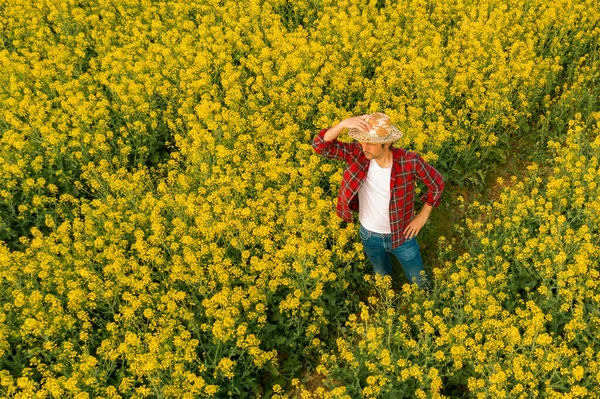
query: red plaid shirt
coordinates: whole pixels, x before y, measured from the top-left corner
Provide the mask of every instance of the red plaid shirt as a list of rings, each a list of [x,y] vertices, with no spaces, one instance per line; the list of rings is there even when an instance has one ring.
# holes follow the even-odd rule
[[[389,207],[389,212],[392,236],[392,247],[395,248],[404,242],[405,238],[403,233],[405,229],[415,216],[414,210],[416,179],[422,181],[428,188],[427,193],[422,196],[421,200],[434,207],[439,206],[444,186],[443,176],[418,154],[402,149],[392,147],[393,163],[390,185],[391,195]],[[343,160],[349,165],[344,172],[338,196],[337,207],[337,215],[348,222],[353,222],[353,211],[358,211],[358,192],[366,178],[370,162],[364,155],[361,146],[358,142],[344,143],[337,140],[325,141],[324,136],[328,129],[324,129],[313,139],[313,147],[316,152],[328,158]]]

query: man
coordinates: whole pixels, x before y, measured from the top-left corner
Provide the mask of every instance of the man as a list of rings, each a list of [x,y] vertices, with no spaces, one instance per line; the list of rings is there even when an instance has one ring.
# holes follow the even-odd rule
[[[353,211],[358,211],[360,225],[359,232],[365,253],[372,264],[375,273],[385,276],[392,274],[391,254],[395,256],[402,266],[405,274],[410,282],[416,282],[420,288],[428,283],[416,237],[426,222],[433,208],[439,205],[444,185],[444,181],[442,175],[417,154],[404,149],[392,147],[393,143],[402,137],[402,132],[392,125],[390,119],[386,114],[378,112],[349,118],[330,128],[321,130],[313,141],[313,147],[316,152],[328,158],[344,160],[348,166],[344,172],[338,196],[337,207],[337,215],[349,222],[353,222]],[[425,202],[420,212],[414,215],[416,179],[423,182],[427,187],[427,193],[420,199]],[[336,138],[346,129],[355,141],[350,143],[339,142]]]

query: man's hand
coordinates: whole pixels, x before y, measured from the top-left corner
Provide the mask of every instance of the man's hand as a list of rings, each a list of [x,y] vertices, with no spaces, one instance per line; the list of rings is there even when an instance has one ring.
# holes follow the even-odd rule
[[[345,128],[351,129],[352,128],[367,132],[369,131],[371,127],[366,121],[370,115],[366,114],[349,118],[346,119],[340,123]]]
[[[371,115],[366,114],[364,115],[356,116],[348,118],[342,121],[336,125],[332,127],[325,133],[324,138],[325,141],[330,141],[336,139],[343,130],[344,129],[350,129],[355,128],[367,132],[370,130],[370,125],[366,122],[366,118]]]
[[[421,229],[427,221],[432,209],[431,205],[425,204],[422,209],[420,213],[415,216],[415,217],[404,230],[404,234],[407,240],[417,236]]]

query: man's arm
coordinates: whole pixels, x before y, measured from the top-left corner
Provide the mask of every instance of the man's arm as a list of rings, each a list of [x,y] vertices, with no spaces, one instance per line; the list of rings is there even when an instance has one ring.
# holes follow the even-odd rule
[[[441,199],[441,197],[445,184],[443,177],[438,171],[426,162],[419,156],[417,156],[416,164],[417,166],[416,173],[419,179],[424,182],[428,189],[427,193],[422,198],[425,203],[420,211],[406,228],[404,232],[406,238],[408,239],[417,236],[422,227],[424,226],[430,215],[433,208],[439,206]]]
[[[340,159],[340,160],[347,159],[349,154],[348,145],[350,144],[338,142],[337,139],[344,129],[351,128],[356,128],[361,130],[368,131],[369,125],[364,121],[365,115],[348,118],[333,126],[327,129],[323,129],[313,140],[313,149],[319,154],[329,158]]]

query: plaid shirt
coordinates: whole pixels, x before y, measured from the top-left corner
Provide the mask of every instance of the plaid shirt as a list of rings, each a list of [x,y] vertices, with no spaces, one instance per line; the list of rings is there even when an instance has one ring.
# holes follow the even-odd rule
[[[415,215],[414,211],[416,179],[420,179],[427,187],[429,191],[421,197],[422,201],[434,207],[439,206],[444,185],[443,176],[418,154],[402,149],[392,147],[393,163],[390,185],[391,195],[389,207],[389,212],[392,236],[392,247],[395,248],[403,243],[405,239],[403,232]],[[313,147],[316,152],[328,158],[343,160],[349,165],[344,172],[337,200],[337,215],[348,222],[353,222],[353,216],[352,211],[358,211],[358,192],[366,178],[370,163],[363,153],[361,146],[358,142],[344,143],[337,140],[325,141],[324,136],[328,129],[324,129],[313,140]]]

